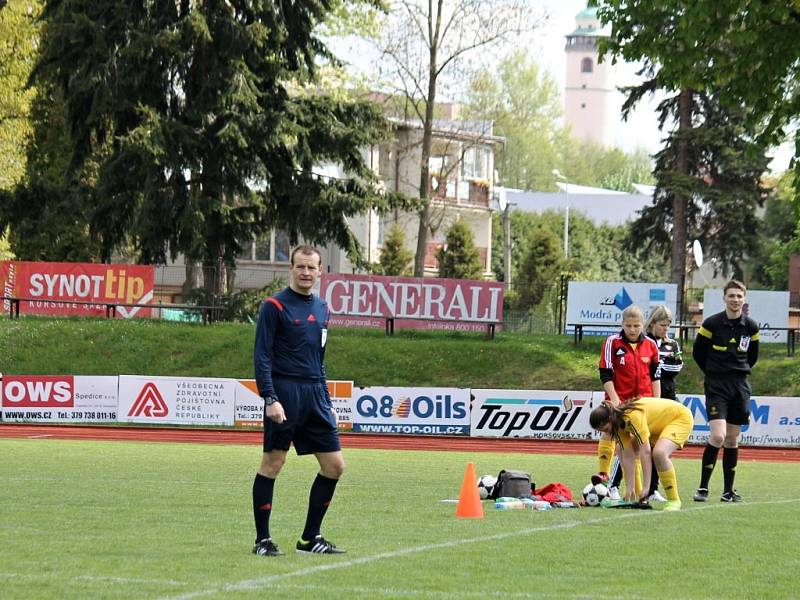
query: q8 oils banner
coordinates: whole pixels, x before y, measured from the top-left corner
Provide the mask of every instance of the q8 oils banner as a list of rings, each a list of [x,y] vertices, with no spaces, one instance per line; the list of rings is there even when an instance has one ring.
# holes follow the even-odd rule
[[[121,304],[116,309],[117,315],[126,318],[151,316],[149,305],[153,297],[154,269],[151,265],[69,263],[10,261],[0,262],[0,288],[5,299],[3,309],[8,311],[11,297],[23,299],[19,305],[20,313],[55,315],[104,316],[106,311],[105,304]]]
[[[353,388],[352,395],[353,401],[352,431],[368,433],[390,433],[420,435],[470,435],[470,390],[462,388],[419,388],[389,387]]]

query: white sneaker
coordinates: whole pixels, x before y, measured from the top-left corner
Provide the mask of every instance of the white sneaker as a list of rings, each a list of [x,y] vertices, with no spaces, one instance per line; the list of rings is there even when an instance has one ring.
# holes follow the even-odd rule
[[[619,491],[617,487],[610,487],[608,490],[608,497],[612,500],[621,500],[621,495],[620,497]]]
[[[661,502],[665,502],[668,500],[662,496],[657,489],[649,497],[649,501]]]

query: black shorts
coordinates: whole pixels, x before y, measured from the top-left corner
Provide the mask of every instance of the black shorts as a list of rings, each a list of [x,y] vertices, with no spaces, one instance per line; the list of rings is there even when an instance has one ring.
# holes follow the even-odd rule
[[[750,415],[750,405],[751,387],[746,375],[739,376],[731,375],[716,376],[712,375],[706,377],[704,382],[707,420],[724,419],[730,424],[743,426],[748,424]]]
[[[273,385],[277,396],[283,407],[287,420],[280,424],[274,422],[266,417],[266,406],[264,414],[264,428],[263,451],[268,452],[274,449],[287,451],[293,441],[297,455],[340,451],[341,448],[335,418],[327,396],[324,384],[283,378],[273,378]]]

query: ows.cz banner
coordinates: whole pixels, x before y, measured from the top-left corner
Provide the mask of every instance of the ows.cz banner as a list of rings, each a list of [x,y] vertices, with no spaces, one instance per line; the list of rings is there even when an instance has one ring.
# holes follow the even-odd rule
[[[3,297],[26,298],[30,300],[20,302],[20,312],[44,315],[82,315],[101,316],[105,314],[105,303],[135,304],[129,307],[121,306],[117,308],[117,315],[124,318],[141,317],[150,317],[151,309],[147,307],[153,298],[154,266],[148,265],[72,263],[5,261],[0,264],[0,287]],[[4,309],[8,312],[10,302],[4,299]]]
[[[477,437],[560,439],[593,439],[593,434],[588,417],[592,404],[592,391],[520,390],[493,389],[472,389],[473,398],[471,414],[471,436]]]
[[[232,426],[234,422],[235,395],[237,382],[233,379],[182,377],[153,377],[122,375],[119,379],[119,421],[124,422],[158,424],[203,425],[215,425]]]
[[[117,395],[118,378],[114,376],[30,375],[7,375],[2,378],[1,399],[3,420],[11,422],[67,422],[80,423],[117,422]]]
[[[469,389],[451,388],[365,387],[353,389],[354,408],[352,428],[353,432],[435,435],[469,435],[470,424]]]

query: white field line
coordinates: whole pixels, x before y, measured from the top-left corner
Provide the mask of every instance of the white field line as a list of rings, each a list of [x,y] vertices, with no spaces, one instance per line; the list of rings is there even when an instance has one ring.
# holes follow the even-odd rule
[[[392,588],[384,588],[352,587],[336,585],[336,593],[342,595],[360,594],[367,597],[377,597],[386,596],[397,597],[450,598],[531,598],[531,592],[503,592],[488,590],[469,590],[447,591],[415,590]],[[323,595],[330,594],[331,590],[330,585],[274,583],[269,586],[269,591],[280,590],[303,592],[319,592]],[[594,600],[598,597],[596,593],[563,595],[563,593],[548,593],[537,590],[535,598],[551,598],[575,600]]]
[[[354,559],[318,564],[285,573],[266,576],[233,583],[224,584],[174,596],[163,597],[162,600],[185,600],[239,591],[249,591],[262,589],[265,585],[287,579],[306,576],[333,570],[339,570],[383,560],[459,546],[465,544],[491,542],[529,534],[569,529],[586,525],[594,525],[629,518],[643,518],[667,514],[677,516],[701,510],[716,509],[728,506],[723,504],[708,504],[672,513],[666,513],[662,511],[624,510],[619,515],[617,509],[612,509],[616,514],[598,518],[524,529],[485,536],[475,537],[410,547],[398,550],[359,557]],[[794,503],[800,502],[797,498],[769,501],[743,503],[736,506],[740,509],[762,505]]]
[[[59,581],[67,581],[78,582],[82,581],[97,582],[105,582],[122,584],[143,585],[188,586],[189,582],[182,582],[174,580],[162,579],[133,578],[104,576],[76,576],[68,577],[61,573],[44,573],[34,574],[8,573],[0,572],[0,579],[41,581],[47,578],[56,579]]]

